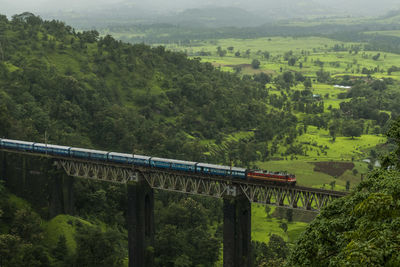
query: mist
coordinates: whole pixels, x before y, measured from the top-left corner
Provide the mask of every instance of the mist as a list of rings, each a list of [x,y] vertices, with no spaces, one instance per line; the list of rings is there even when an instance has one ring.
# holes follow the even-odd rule
[[[187,23],[196,12],[201,13],[204,8],[202,18],[209,16],[210,11],[215,11],[211,19],[218,20],[223,17],[222,22],[216,22],[217,26],[255,26],[275,20],[280,20],[298,18],[308,18],[336,16],[380,16],[392,10],[400,9],[400,4],[398,0],[383,0],[379,1],[369,0],[263,0],[221,0],[217,2],[213,0],[175,0],[171,1],[155,0],[148,1],[138,0],[71,0],[67,1],[55,0],[38,0],[34,2],[26,0],[0,0],[1,12],[9,16],[27,11],[41,16],[46,19],[59,19],[78,27],[87,26],[104,26],[108,24],[119,23]]]

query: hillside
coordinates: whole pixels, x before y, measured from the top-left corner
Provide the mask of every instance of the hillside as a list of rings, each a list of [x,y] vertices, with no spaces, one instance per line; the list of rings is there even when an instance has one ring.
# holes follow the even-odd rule
[[[43,142],[45,137],[51,143],[126,152],[132,152],[151,155],[227,164],[234,157],[233,163],[240,166],[250,165],[258,155],[255,149],[256,143],[247,137],[231,139],[235,134],[253,133],[262,122],[281,126],[268,133],[268,138],[283,134],[288,129],[296,127],[296,117],[289,113],[272,109],[265,103],[269,93],[261,80],[243,79],[236,75],[218,70],[209,63],[201,63],[199,59],[189,59],[182,53],[169,52],[162,47],[152,48],[142,44],[134,45],[123,43],[109,36],[100,37],[96,31],[77,32],[60,21],[45,21],[29,13],[24,13],[9,20],[4,16],[0,16],[0,136],[10,138]],[[0,239],[1,259],[6,265],[19,266],[25,263],[30,266],[70,266],[78,262],[91,266],[120,266],[126,264],[126,228],[124,214],[126,207],[126,187],[117,185],[96,183],[77,179],[74,183],[76,217],[63,216],[48,220],[45,216],[41,217],[29,207],[23,209],[15,208],[9,209],[8,201],[2,201],[0,207]],[[213,199],[193,199],[185,196],[157,193],[155,204],[157,237],[155,241],[155,260],[160,267],[179,261],[191,262],[195,265],[209,266],[218,261],[221,242],[222,203]],[[8,225],[17,224],[16,220],[31,221],[32,234],[25,236],[23,230],[10,230]],[[194,224],[178,219],[192,216],[195,209],[198,220]],[[198,254],[198,247],[209,248],[202,253]],[[8,193],[0,187],[2,196],[7,197]],[[182,221],[178,230],[175,220]],[[46,214],[46,207],[42,207],[41,214]],[[221,142],[229,138],[229,145]],[[290,231],[292,237],[299,232]],[[291,229],[295,229],[295,223],[291,223]],[[33,194],[28,189],[24,194]],[[47,187],[52,177],[48,177]],[[197,238],[192,240],[193,232]]]
[[[397,147],[384,161],[384,168],[370,173],[367,180],[359,184],[355,190],[349,195],[336,201],[321,212],[319,216],[313,221],[299,239],[286,266],[399,266],[400,262],[398,251],[400,243],[398,226],[399,222],[400,168],[399,160],[400,154],[400,119],[393,123],[388,132],[388,136]]]
[[[3,15],[0,22],[2,41],[0,94],[0,135],[12,138],[36,141],[43,141],[45,131],[50,138],[48,142],[86,147],[93,147],[128,152],[135,151],[146,154],[198,160],[203,157],[202,149],[193,149],[200,145],[199,141],[239,131],[254,129],[266,118],[272,122],[291,116],[288,114],[268,111],[263,103],[268,94],[267,90],[257,81],[241,79],[235,75],[217,70],[209,63],[201,63],[196,59],[188,60],[184,54],[170,52],[161,47],[151,48],[142,44],[134,45],[126,44],[107,36],[99,38],[97,31],[77,33],[71,28],[58,21],[44,21],[30,14],[23,14],[8,21]],[[277,129],[277,133],[295,125],[290,123],[281,129]]]
[[[95,30],[79,32],[59,21],[46,21],[30,13],[24,13],[9,19],[0,15],[0,136],[42,142],[45,138],[51,143],[214,163],[272,170],[286,170],[295,174],[299,185],[345,190],[357,185],[379,156],[381,146],[390,149],[383,134],[400,113],[400,56],[382,51],[368,43],[348,43],[320,37],[278,37],[251,39],[192,40],[163,47],[124,43],[108,35],[101,36]],[[96,234],[102,238],[101,249],[107,252],[102,266],[120,266],[126,258],[126,251],[120,249],[126,238],[124,215],[126,200],[125,187],[77,180],[75,185],[77,217],[58,217],[46,222],[43,230],[37,214],[29,209],[10,209],[1,205],[9,224],[21,213],[22,219],[34,217],[34,227],[41,236],[37,243],[21,241],[22,232],[9,230],[6,223],[1,224],[0,240],[17,240],[16,254],[29,243],[38,251],[42,245],[51,256],[35,255],[54,262],[63,250],[72,254],[66,261],[91,260],[78,253],[97,248],[82,245],[96,245]],[[218,261],[221,242],[221,202],[202,198],[196,199],[158,192],[155,203],[157,235],[155,242],[155,257],[158,267],[177,263],[208,266]],[[267,255],[279,245],[286,246],[285,240],[293,243],[305,225],[284,219],[281,211],[272,211],[279,219],[270,217],[269,208],[254,206],[253,221],[257,227],[252,234],[255,245],[263,256],[257,260],[267,263]],[[195,229],[183,219],[178,229],[176,225],[180,219],[197,215]],[[198,246],[209,248],[203,255],[198,253]],[[275,254],[280,264],[288,256]],[[265,228],[273,229],[274,235],[266,236]],[[192,240],[193,230],[198,238]]]

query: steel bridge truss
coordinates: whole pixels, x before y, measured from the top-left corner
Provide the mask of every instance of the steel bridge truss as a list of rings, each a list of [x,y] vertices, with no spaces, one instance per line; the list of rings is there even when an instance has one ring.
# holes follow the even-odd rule
[[[117,165],[99,164],[91,162],[64,160],[56,160],[55,165],[64,170],[68,176],[72,176],[103,181],[122,183],[126,183],[132,181],[137,181],[145,179],[150,186],[154,189],[221,198],[228,196],[236,196],[244,194],[250,202],[280,206],[307,210],[318,211],[335,199],[346,195],[346,193],[319,189],[300,187],[285,187],[243,180],[242,181],[212,176],[189,174],[158,169],[121,165]]]
[[[200,195],[210,196],[220,198],[227,196],[237,196],[243,194],[247,197],[250,202],[280,206],[284,207],[302,209],[307,210],[318,211],[335,199],[346,195],[346,193],[319,189],[300,187],[285,187],[260,183],[253,183],[249,181],[234,181],[230,179],[215,179],[211,177],[186,175],[179,173],[173,173],[156,170],[157,171],[144,171],[142,174],[152,188],[163,190]]]
[[[133,169],[126,168],[122,168],[119,166],[97,164],[90,162],[86,162],[63,160],[55,161],[55,165],[60,168],[64,169],[67,175],[77,177],[105,181],[120,183],[126,183],[129,181],[137,181],[137,175]]]
[[[319,210],[337,198],[344,196],[346,194],[336,194],[331,191],[325,190],[306,190],[295,187],[282,187],[263,185],[241,184],[240,187],[242,191],[251,202],[265,204],[309,210]]]
[[[152,188],[157,189],[199,195],[221,198],[224,196],[236,196],[240,193],[238,190],[239,188],[233,184],[230,180],[214,179],[210,177],[204,176],[196,176],[186,175],[179,173],[174,173],[158,171],[150,171],[146,172],[142,172],[144,177]]]

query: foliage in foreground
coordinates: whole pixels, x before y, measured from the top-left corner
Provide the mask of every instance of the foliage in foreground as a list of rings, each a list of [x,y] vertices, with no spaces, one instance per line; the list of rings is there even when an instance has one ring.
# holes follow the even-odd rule
[[[383,168],[370,173],[368,179],[359,184],[357,188],[349,196],[339,199],[321,212],[299,239],[289,258],[288,266],[400,266],[400,256],[398,252],[400,247],[400,174],[398,166],[398,149],[383,161]],[[398,138],[400,132],[400,119],[392,125],[388,133],[388,137],[395,141],[399,148],[400,142]]]
[[[28,266],[32,267],[39,266],[53,266],[57,267],[70,266],[121,266],[123,261],[126,256],[126,251],[123,237],[119,231],[112,229],[102,229],[98,226],[89,225],[84,225],[80,223],[75,223],[77,232],[75,236],[75,240],[77,247],[77,253],[71,253],[67,247],[65,236],[60,235],[55,246],[45,242],[45,234],[43,221],[38,214],[33,211],[29,205],[23,206],[19,206],[10,200],[10,196],[8,192],[0,182],[0,266],[8,267],[21,266]]]

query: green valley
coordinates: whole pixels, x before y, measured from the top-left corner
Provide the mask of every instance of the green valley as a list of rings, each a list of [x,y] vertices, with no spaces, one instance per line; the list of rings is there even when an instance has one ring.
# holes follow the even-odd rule
[[[398,131],[396,124],[400,115],[400,38],[396,11],[392,16],[371,19],[335,18],[284,21],[255,27],[195,28],[166,24],[138,25],[116,25],[98,30],[77,30],[57,20],[46,20],[27,12],[9,18],[0,14],[0,137],[81,147],[274,171],[284,171],[296,175],[297,185],[351,193],[327,208],[316,218],[316,213],[252,204],[252,258],[257,266],[302,266],[322,264],[339,266],[366,262],[371,265],[385,263],[386,259],[395,265],[399,260],[379,250],[379,257],[372,259],[369,243],[378,248],[382,243],[374,229],[385,231],[388,250],[395,251],[398,242],[390,223],[397,223]],[[11,266],[128,266],[126,211],[128,199],[123,185],[77,179],[73,186],[75,214],[61,214],[51,219],[49,207],[43,206],[43,201],[29,203],[21,198],[32,193],[36,188],[13,194],[0,181],[0,265]],[[223,217],[221,200],[158,191],[154,200],[156,238],[149,252],[154,258],[154,266],[222,266]],[[52,177],[46,177],[44,188],[51,188]],[[371,241],[364,228],[378,238]],[[365,247],[363,258],[359,259],[356,254]],[[339,238],[348,242],[333,244]],[[382,224],[369,223],[369,218]],[[330,259],[330,250],[336,255]]]

